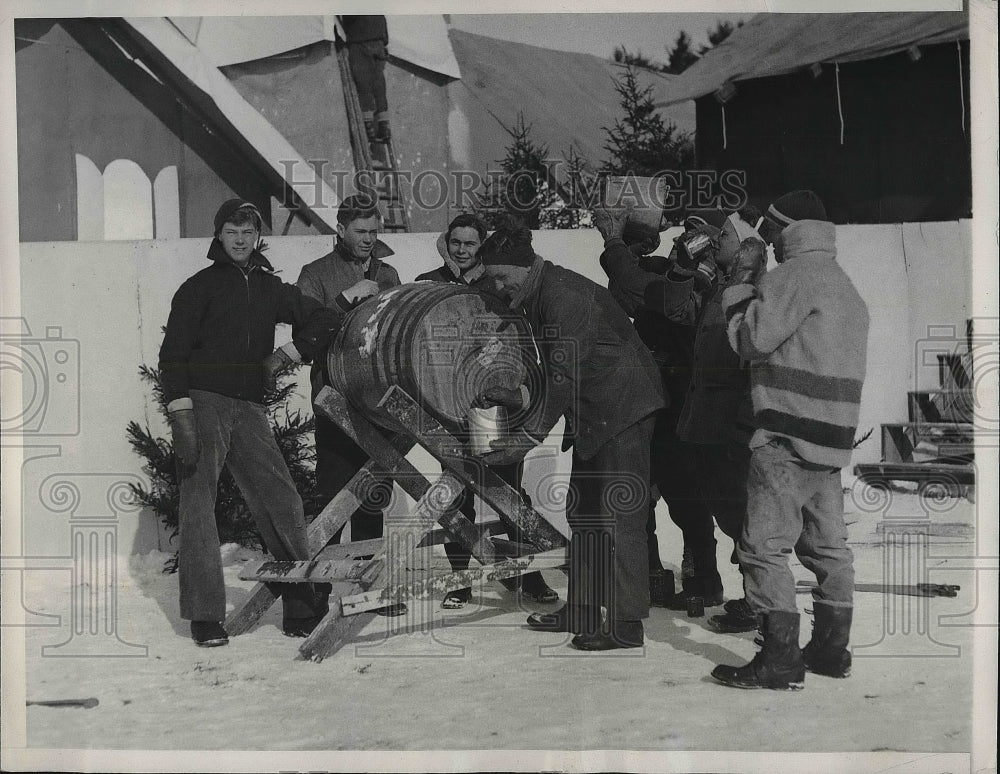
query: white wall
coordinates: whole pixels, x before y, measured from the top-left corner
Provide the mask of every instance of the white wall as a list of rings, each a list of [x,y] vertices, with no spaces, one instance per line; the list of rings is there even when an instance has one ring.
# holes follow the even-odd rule
[[[155,365],[172,294],[183,280],[204,266],[209,239],[183,239],[166,241],[21,244],[21,311],[33,334],[20,345],[51,353],[55,332],[46,328],[60,328],[63,339],[79,341],[79,376],[50,386],[46,397],[53,405],[49,416],[64,425],[75,411],[74,396],[79,395],[79,434],[69,435],[28,434],[23,443],[43,447],[27,455],[22,475],[24,554],[68,553],[69,533],[59,515],[39,502],[41,486],[52,473],[141,475],[140,461],[127,444],[124,431],[130,418],[162,430],[162,424],[137,374],[139,363]],[[859,432],[875,427],[873,437],[856,453],[855,462],[879,459],[879,423],[906,420],[906,390],[937,375],[916,366],[929,326],[954,326],[961,337],[970,309],[970,246],[968,221],[930,224],[837,227],[839,259],[869,305],[872,322],[869,341],[868,376],[864,389]],[[602,283],[605,279],[598,262],[602,242],[595,231],[540,231],[534,236],[537,253]],[[267,255],[287,282],[295,282],[302,265],[331,250],[331,237],[270,237]],[[405,282],[441,263],[435,248],[436,234],[385,235],[384,240],[398,253],[389,259]],[[529,480],[566,470],[567,462],[550,457],[529,467]],[[308,411],[308,383],[302,368],[297,404]],[[289,334],[279,330],[279,342]],[[51,425],[46,432],[62,432]]]

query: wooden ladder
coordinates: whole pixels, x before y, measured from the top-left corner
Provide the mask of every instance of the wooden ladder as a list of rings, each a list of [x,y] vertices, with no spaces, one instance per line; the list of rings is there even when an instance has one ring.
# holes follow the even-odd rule
[[[337,50],[337,55],[348,120],[350,139],[354,164],[359,176],[366,175],[372,187],[376,190],[383,214],[383,230],[389,232],[408,232],[409,220],[400,185],[397,158],[391,138],[385,142],[369,142],[365,130],[362,112],[348,56],[347,46],[342,46]]]

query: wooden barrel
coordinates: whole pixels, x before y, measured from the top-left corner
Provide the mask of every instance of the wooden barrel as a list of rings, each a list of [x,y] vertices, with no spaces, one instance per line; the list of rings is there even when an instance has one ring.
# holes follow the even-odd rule
[[[327,357],[331,383],[357,408],[373,421],[389,429],[399,429],[394,420],[377,407],[389,386],[398,385],[451,430],[461,427],[476,396],[492,386],[515,388],[525,381],[529,363],[535,363],[535,349],[526,320],[510,311],[500,299],[459,284],[423,282],[391,288],[365,301],[347,315]]]

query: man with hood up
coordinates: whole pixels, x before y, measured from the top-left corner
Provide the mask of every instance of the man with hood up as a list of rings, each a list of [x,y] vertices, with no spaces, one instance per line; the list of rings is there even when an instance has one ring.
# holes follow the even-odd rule
[[[854,582],[853,555],[847,544],[840,470],[851,460],[865,371],[869,315],[865,302],[836,260],[835,231],[817,194],[803,189],[775,199],[766,212],[761,236],[773,244],[778,267],[761,276],[764,254],[758,243],[747,240],[741,245],[730,284],[722,294],[732,349],[749,361],[755,431],[751,441],[747,517],[737,549],[748,605],[762,617],[763,646],[753,660],[742,667],[718,665],[711,674],[716,680],[737,688],[802,689],[805,669],[839,679],[850,674],[851,654],[847,648],[852,618]],[[800,651],[795,582],[787,561],[793,552],[819,582],[812,595],[815,619],[811,641]]]
[[[180,494],[179,525],[180,617],[191,622],[192,637],[198,646],[221,646],[229,642],[225,631],[226,597],[215,512],[218,479],[225,464],[246,501],[269,553],[277,560],[302,560],[310,558],[303,506],[274,437],[263,403],[265,393],[275,388],[277,375],[297,362],[321,356],[340,323],[340,315],[302,294],[296,287],[282,282],[258,247],[263,218],[256,205],[236,198],[224,202],[215,216],[215,235],[207,256],[213,263],[186,280],[175,293],[158,359],[177,463]],[[311,584],[280,584],[283,603],[283,633],[304,638],[326,613],[326,593],[316,594]],[[275,325],[281,323],[292,324],[292,341],[274,351]]]

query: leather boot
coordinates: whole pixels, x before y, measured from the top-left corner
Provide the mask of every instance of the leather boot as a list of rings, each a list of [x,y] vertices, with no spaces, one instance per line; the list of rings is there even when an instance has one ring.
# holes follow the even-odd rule
[[[798,642],[799,632],[799,614],[785,611],[772,611],[763,615],[764,637],[763,646],[751,662],[741,667],[719,665],[712,671],[711,676],[725,685],[748,689],[766,688],[776,690],[799,690],[803,688],[805,670]]]
[[[808,644],[802,650],[803,663],[808,671],[818,674],[836,678],[847,678],[851,673],[852,657],[848,645],[853,613],[853,607],[836,606],[820,603],[814,603],[814,619],[812,636]]]
[[[601,627],[602,620],[600,608],[567,604],[552,613],[535,612],[527,618],[527,623],[530,628],[541,631],[558,632],[571,632],[575,634],[596,632]]]

